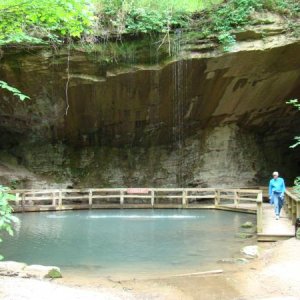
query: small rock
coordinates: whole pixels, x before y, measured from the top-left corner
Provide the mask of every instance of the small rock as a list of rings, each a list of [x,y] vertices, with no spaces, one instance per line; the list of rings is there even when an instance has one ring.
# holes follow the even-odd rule
[[[32,265],[25,267],[23,271],[25,276],[27,276],[37,278],[60,278],[62,277],[60,269],[58,267],[52,266]]]
[[[233,264],[235,263],[235,259],[231,258],[226,258],[218,260],[218,263],[222,263]]]
[[[218,263],[234,264],[238,263],[239,264],[244,264],[249,262],[250,261],[245,258],[226,258],[218,260]]]
[[[245,264],[249,262],[249,260],[245,258],[237,258],[236,261],[238,263]]]
[[[0,275],[7,276],[18,276],[20,272],[22,272],[25,267],[28,266],[24,263],[22,263],[11,261],[4,261],[0,262]]]
[[[252,222],[248,221],[249,222],[246,222],[240,226],[243,228],[252,228],[254,226]]]
[[[258,246],[246,246],[240,251],[244,254],[251,258],[258,257],[259,255],[259,250]]]
[[[253,236],[253,234],[244,232],[239,232],[241,233],[236,233],[235,236],[237,238],[245,239],[250,238],[254,237]]]

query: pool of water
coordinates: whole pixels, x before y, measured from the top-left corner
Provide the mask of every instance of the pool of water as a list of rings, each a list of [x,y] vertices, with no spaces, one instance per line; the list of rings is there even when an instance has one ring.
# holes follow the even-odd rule
[[[224,258],[239,256],[240,249],[247,244],[253,244],[253,240],[240,240],[235,237],[236,232],[240,232],[240,225],[247,221],[255,222],[255,215],[211,210],[147,210],[101,210],[31,213],[18,214],[20,222],[16,229],[15,236],[11,238],[6,237],[0,248],[0,253],[4,255],[6,260],[20,261],[32,264],[54,265],[59,266],[64,274],[76,271],[76,275],[93,276],[113,276],[117,274],[130,274],[135,277],[146,275],[171,274],[178,274],[184,272],[197,272],[219,267],[217,261]]]

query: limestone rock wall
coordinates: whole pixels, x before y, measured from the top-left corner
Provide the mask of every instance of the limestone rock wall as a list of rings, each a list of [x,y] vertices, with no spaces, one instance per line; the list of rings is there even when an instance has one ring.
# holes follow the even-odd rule
[[[299,172],[299,150],[288,149],[295,135],[299,134],[300,120],[296,110],[284,103],[290,98],[300,98],[300,43],[297,38],[289,37],[278,30],[278,35],[268,37],[263,41],[252,37],[245,40],[246,33],[230,54],[217,49],[205,51],[187,45],[182,47],[176,58],[161,60],[154,64],[141,65],[142,59],[125,64],[104,64],[97,52],[72,51],[70,57],[66,50],[38,49],[34,51],[6,51],[0,62],[0,77],[32,97],[30,101],[21,103],[4,91],[0,90],[0,149],[5,155],[0,156],[0,162],[7,163],[8,156],[40,177],[34,180],[30,177],[21,180],[24,185],[101,186],[245,186],[266,184],[270,173],[276,169],[290,182]]]

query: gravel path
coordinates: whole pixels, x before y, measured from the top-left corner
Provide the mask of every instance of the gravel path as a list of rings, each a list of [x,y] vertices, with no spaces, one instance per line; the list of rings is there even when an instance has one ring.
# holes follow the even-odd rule
[[[74,300],[97,300],[101,299],[106,300],[133,300],[135,298],[127,292],[118,290],[116,291],[112,289],[99,289],[95,290],[65,286],[51,282],[39,280],[8,277],[0,277],[0,300],[51,300],[55,299]]]

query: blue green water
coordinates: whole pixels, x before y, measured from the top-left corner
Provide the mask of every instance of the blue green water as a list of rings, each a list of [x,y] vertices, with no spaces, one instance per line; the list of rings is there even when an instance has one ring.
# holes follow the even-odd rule
[[[255,215],[209,210],[146,210],[102,210],[31,213],[18,214],[20,221],[13,238],[6,237],[0,248],[0,253],[4,255],[6,260],[20,261],[32,264],[55,265],[61,267],[62,271],[67,273],[76,270],[76,274],[80,274],[92,276],[113,276],[117,274],[129,274],[136,276],[150,274],[175,274],[187,271],[201,271],[217,267],[217,261],[220,259],[238,256],[241,247],[254,242],[235,239],[235,233],[240,231],[240,225],[247,221],[255,222]]]

